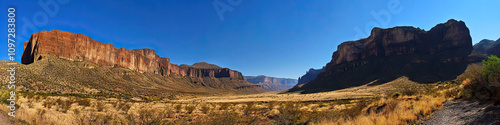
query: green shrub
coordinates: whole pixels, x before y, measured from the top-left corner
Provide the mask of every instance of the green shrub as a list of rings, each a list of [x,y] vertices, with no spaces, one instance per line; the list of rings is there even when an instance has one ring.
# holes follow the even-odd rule
[[[488,57],[488,60],[483,60],[482,65],[483,63],[483,70],[482,74],[485,79],[490,82],[499,82],[500,80],[500,58],[494,55],[490,55],[492,56]]]

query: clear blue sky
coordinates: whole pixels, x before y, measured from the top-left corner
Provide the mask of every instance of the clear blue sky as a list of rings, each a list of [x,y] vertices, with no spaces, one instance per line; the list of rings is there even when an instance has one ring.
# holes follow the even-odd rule
[[[144,0],[138,1],[122,0],[115,2],[107,0],[2,0],[0,10],[4,11],[0,19],[5,25],[1,26],[1,38],[7,41],[7,7],[16,7],[16,17],[18,54],[17,58],[20,59],[23,42],[29,39],[30,34],[44,30],[60,30],[85,34],[98,41],[114,44],[116,48],[124,47],[128,49],[149,48],[154,49],[160,56],[170,58],[172,63],[179,64],[191,64],[204,61],[237,70],[246,75],[265,75],[277,77],[296,78],[304,74],[310,68],[320,68],[330,61],[333,53],[341,42],[360,39],[367,36],[373,26],[385,28],[397,26],[411,26],[418,27],[428,30],[439,23],[443,23],[450,19],[463,20],[470,29],[474,44],[483,39],[500,39],[500,1],[432,0],[244,0],[240,3],[230,3],[226,0],[178,0],[154,1]],[[222,14],[224,21],[220,18],[214,6],[214,1],[224,9],[233,9]],[[57,3],[58,11],[50,11],[57,7],[51,5],[47,12],[39,1],[43,2],[48,1]],[[6,42],[2,45],[2,52],[0,60],[7,60],[7,46]],[[27,23],[34,23],[34,28],[27,27]]]

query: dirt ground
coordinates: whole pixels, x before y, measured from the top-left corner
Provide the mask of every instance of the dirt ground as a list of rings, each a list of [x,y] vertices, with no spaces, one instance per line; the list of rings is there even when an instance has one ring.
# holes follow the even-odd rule
[[[500,105],[496,105],[490,102],[483,102],[475,100],[454,100],[444,103],[443,108],[434,113],[431,118],[423,122],[423,124],[428,125],[487,125],[496,125],[500,124]]]

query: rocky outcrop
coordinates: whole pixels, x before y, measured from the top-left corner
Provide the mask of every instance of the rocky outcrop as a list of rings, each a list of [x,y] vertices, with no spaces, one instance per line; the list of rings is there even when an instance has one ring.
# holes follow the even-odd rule
[[[319,74],[323,72],[324,72],[325,68],[324,66],[323,68],[319,69],[312,69],[314,68],[308,69],[310,70],[306,72],[306,74],[298,78],[298,82],[297,85],[300,85],[308,82],[314,80],[317,76]]]
[[[169,58],[160,57],[151,49],[140,49],[128,50],[123,48],[116,48],[111,44],[107,43],[103,43],[93,40],[89,37],[81,34],[55,30],[50,31],[40,31],[42,32],[32,34],[30,40],[24,43],[24,51],[22,57],[22,64],[29,64],[43,58],[41,54],[49,54],[65,59],[78,61],[87,60],[103,66],[118,67],[124,67],[141,72],[145,72],[163,75],[165,76],[174,75],[196,77],[229,77],[243,80],[243,77],[241,73],[227,68],[221,68],[212,64],[205,63],[195,64],[192,66],[179,66],[175,64],[171,64]]]
[[[402,76],[407,76],[411,80],[424,83],[445,80],[450,80],[455,78],[465,70],[468,63],[480,61],[481,57],[472,56],[472,42],[469,31],[464,22],[451,19],[445,23],[437,25],[428,31],[417,28],[405,26],[386,29],[374,28],[368,38],[341,43],[333,54],[332,59],[325,67],[325,72],[319,74],[316,79],[302,86],[291,89],[294,90],[307,90],[303,92],[327,91],[362,85],[367,83],[380,84],[391,81]]]
[[[269,91],[278,91],[285,90],[291,88],[295,85],[297,84],[297,79],[282,78],[278,78],[260,75],[258,76],[246,76],[244,77],[246,81],[262,86],[263,89]]]
[[[434,54],[447,51],[461,52],[457,54],[468,55],[472,47],[470,34],[468,29],[463,21],[457,21],[452,19],[445,23],[437,25],[427,32],[418,28],[410,27],[398,27],[386,29],[376,28],[372,29],[371,35],[367,38],[356,41],[350,41],[342,43],[337,47],[337,51],[333,53],[332,59],[329,66],[365,59],[369,57],[375,57],[392,56],[416,54]]]
[[[500,56],[500,37],[497,41],[485,39],[482,40],[478,43],[474,45],[474,50],[481,53],[485,54],[494,55]]]

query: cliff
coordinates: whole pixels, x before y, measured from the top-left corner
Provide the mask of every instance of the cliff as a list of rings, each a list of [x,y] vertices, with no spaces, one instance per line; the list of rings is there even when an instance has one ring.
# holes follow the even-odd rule
[[[370,36],[366,38],[355,41],[348,41],[340,44],[332,56],[332,60],[325,66],[325,72],[319,74],[317,78],[302,86],[291,89],[294,90],[304,90],[305,93],[309,92],[328,91],[366,84],[370,83],[374,85],[391,81],[402,76],[407,76],[410,80],[423,83],[429,83],[446,80],[451,80],[463,72],[469,63],[481,61],[482,57],[477,57],[472,54],[472,42],[469,31],[464,22],[451,19],[445,23],[439,24],[427,31],[417,28],[407,26],[390,28],[386,29],[376,28],[372,29]]]
[[[165,76],[174,75],[196,77],[229,77],[243,80],[243,77],[241,73],[227,68],[221,68],[210,63],[207,68],[202,68],[208,64],[205,63],[196,64],[192,66],[179,66],[175,64],[171,64],[169,58],[160,57],[151,49],[139,49],[129,50],[122,48],[116,48],[111,44],[107,43],[103,43],[93,40],[89,37],[81,34],[55,30],[50,31],[40,31],[42,32],[32,34],[30,40],[24,43],[24,51],[22,55],[22,64],[30,64],[38,60],[43,58],[42,54],[49,54],[61,58],[80,61],[87,60],[103,66],[116,67],[124,67],[141,72],[145,72],[163,75]]]
[[[268,91],[278,91],[285,90],[291,88],[295,85],[297,84],[297,79],[282,78],[278,78],[260,75],[258,76],[246,76],[244,77],[246,81],[262,86],[262,88]]]
[[[500,37],[499,39],[495,41],[493,40],[484,39],[477,43],[473,46],[475,51],[485,54],[494,55],[500,56]]]
[[[302,76],[298,78],[298,82],[297,85],[300,85],[308,82],[314,80],[317,76],[319,74],[325,71],[325,67],[324,67],[320,69],[314,69],[312,68],[308,70],[310,71],[305,72],[307,73]]]

